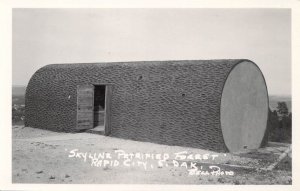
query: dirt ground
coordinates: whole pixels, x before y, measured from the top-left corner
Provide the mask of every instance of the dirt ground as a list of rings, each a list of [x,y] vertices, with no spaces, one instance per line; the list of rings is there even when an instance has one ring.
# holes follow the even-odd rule
[[[82,184],[86,183],[91,184],[96,184],[100,183],[109,184],[119,184],[123,183],[128,184],[292,184],[291,159],[291,155],[288,155],[274,170],[270,171],[261,170],[261,168],[267,167],[278,159],[279,155],[285,151],[289,145],[272,143],[268,147],[247,153],[237,153],[233,154],[225,153],[217,153],[205,150],[175,146],[169,146],[150,143],[133,141],[87,133],[60,133],[26,127],[19,125],[14,125],[12,129],[12,153],[12,163],[13,183],[51,183],[68,184],[73,183]]]

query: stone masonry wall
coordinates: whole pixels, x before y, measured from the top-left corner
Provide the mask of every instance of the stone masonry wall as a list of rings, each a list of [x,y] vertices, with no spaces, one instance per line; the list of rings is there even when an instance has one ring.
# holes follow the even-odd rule
[[[218,151],[226,151],[220,125],[220,106],[222,90],[227,77],[233,67],[243,60],[208,60],[206,61],[167,61],[145,62],[109,63],[85,64],[58,64],[48,65],[38,70],[32,77],[27,87],[25,104],[26,110],[25,125],[37,128],[69,132],[75,131],[76,123],[76,91],[77,85],[90,84],[112,84],[111,111],[111,136],[141,141],[146,141],[163,144],[184,146],[201,148]]]

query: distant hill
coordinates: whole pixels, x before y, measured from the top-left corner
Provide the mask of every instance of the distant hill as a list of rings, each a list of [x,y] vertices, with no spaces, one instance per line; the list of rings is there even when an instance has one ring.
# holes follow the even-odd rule
[[[275,110],[276,110],[277,104],[279,102],[286,102],[287,106],[289,110],[290,113],[292,110],[292,98],[289,96],[284,96],[270,95],[269,98],[269,106],[272,111]]]
[[[25,96],[26,86],[17,86],[13,85],[12,88],[12,96],[23,96],[21,95]]]

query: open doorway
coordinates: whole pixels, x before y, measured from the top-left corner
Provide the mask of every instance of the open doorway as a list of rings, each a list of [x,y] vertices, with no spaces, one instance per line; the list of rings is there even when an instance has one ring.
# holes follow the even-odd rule
[[[104,128],[105,120],[105,89],[106,91],[105,85],[95,85],[94,92],[94,127],[103,126]]]
[[[77,88],[77,125],[76,127],[78,131],[87,130],[99,134],[109,135],[111,131],[110,122],[110,104],[112,95],[111,94],[112,90],[110,85],[78,85]]]

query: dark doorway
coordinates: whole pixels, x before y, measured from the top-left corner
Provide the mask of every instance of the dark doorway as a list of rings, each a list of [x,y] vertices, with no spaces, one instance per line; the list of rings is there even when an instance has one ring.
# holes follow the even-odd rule
[[[77,124],[76,129],[81,131],[82,130],[87,130],[94,133],[105,135],[110,135],[111,131],[111,114],[110,107],[111,109],[112,85],[77,85]]]
[[[94,92],[94,127],[101,126],[105,127],[104,126],[105,122],[105,95],[106,89],[105,85],[95,85]]]

